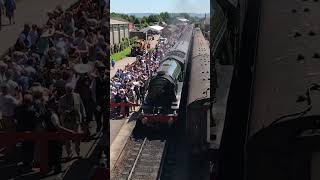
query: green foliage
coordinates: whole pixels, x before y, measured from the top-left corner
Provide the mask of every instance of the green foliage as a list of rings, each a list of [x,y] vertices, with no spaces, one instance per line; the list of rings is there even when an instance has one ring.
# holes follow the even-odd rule
[[[134,24],[140,28],[144,28],[147,27],[152,24],[155,24],[162,21],[167,22],[171,22],[173,17],[167,12],[162,12],[159,14],[153,14],[147,17],[138,18],[132,15],[130,15],[130,16],[126,14],[116,13],[113,12],[110,14],[111,18],[120,18],[128,21]]]
[[[149,24],[152,23],[159,22],[160,18],[161,19],[159,15],[150,15],[147,20]]]
[[[168,12],[161,12],[159,16],[162,21],[168,22],[169,21],[171,16],[170,15]]]
[[[110,62],[113,58],[116,62],[117,61],[129,56],[131,53],[131,48],[129,47],[125,49],[124,50],[117,53],[112,54],[110,57]]]
[[[128,21],[133,23],[131,18],[126,14],[117,13],[111,12],[110,15],[111,18],[120,18]]]
[[[136,36],[132,38],[129,40],[130,45],[134,45],[135,43],[138,39],[138,37]]]
[[[120,47],[120,51],[121,50],[128,48],[130,46],[130,42],[128,38],[122,38],[121,42],[119,43]]]
[[[183,17],[186,19],[190,20],[191,17],[190,16],[188,13],[180,13],[180,15],[178,16]]]

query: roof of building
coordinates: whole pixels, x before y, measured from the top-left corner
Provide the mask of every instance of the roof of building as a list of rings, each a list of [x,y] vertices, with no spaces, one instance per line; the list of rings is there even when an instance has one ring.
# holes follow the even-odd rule
[[[117,24],[130,24],[130,22],[117,20],[115,19],[111,19],[110,17],[110,25]]]
[[[178,20],[184,22],[188,22],[190,20],[183,18],[179,18],[181,17],[177,18]]]
[[[164,29],[164,27],[157,25],[153,25],[155,26],[149,26],[145,28],[140,30],[141,31],[145,33],[146,32],[150,30],[154,31],[158,31],[158,32]]]

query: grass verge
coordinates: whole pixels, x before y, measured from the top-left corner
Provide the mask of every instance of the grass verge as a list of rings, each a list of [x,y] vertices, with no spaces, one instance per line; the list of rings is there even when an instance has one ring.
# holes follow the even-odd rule
[[[116,59],[114,60],[117,61],[129,56],[131,53],[131,47],[129,47],[125,49],[120,52],[112,54],[110,57],[110,62],[112,59]]]

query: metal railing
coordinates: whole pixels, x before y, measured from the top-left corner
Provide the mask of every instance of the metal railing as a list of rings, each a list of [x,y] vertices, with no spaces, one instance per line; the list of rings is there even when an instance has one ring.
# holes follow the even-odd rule
[[[48,161],[48,141],[53,140],[59,140],[63,141],[70,140],[78,140],[82,139],[83,135],[83,134],[79,133],[59,132],[28,132],[30,131],[22,132],[10,132],[0,131],[0,148],[1,148],[9,146],[16,144],[20,142],[29,141],[39,144],[40,150],[40,173],[44,175],[48,173],[49,172]]]

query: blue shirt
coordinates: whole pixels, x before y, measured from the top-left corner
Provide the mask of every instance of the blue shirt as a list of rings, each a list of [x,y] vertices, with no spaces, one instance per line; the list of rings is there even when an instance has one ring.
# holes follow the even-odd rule
[[[23,92],[25,92],[30,88],[32,80],[33,79],[27,76],[20,76],[17,81],[18,83],[21,87]]]

